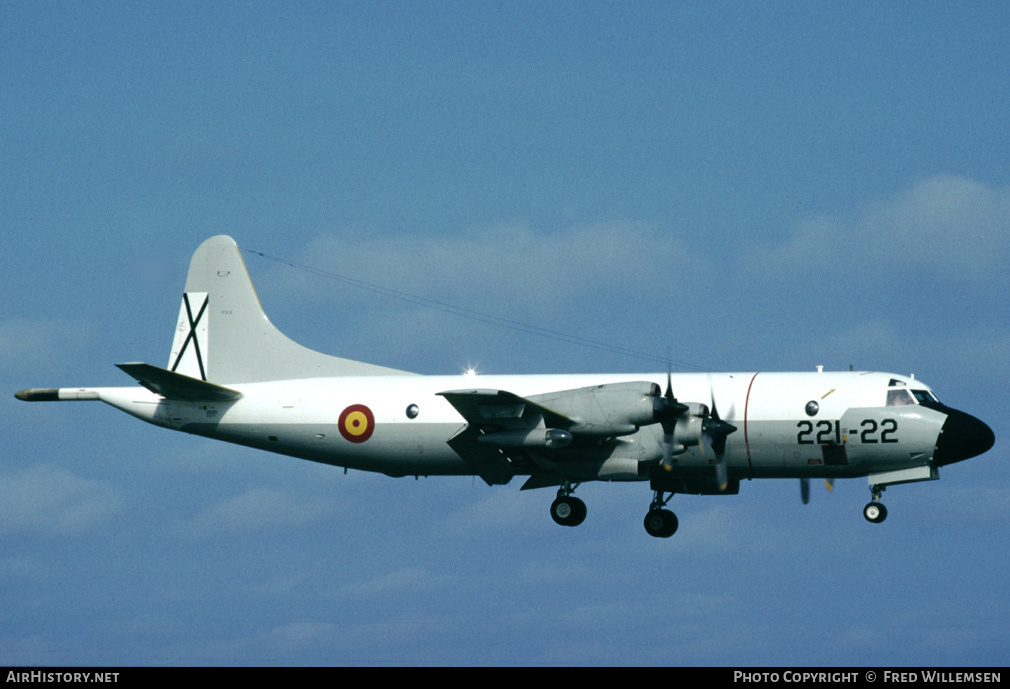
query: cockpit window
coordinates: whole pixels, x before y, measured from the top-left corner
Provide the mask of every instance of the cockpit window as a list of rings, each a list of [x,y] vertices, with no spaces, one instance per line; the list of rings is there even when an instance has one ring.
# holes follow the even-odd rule
[[[909,390],[906,388],[897,388],[891,387],[887,393],[887,406],[896,406],[922,404],[940,404],[937,399],[929,390]]]
[[[912,396],[907,389],[901,388],[899,389],[889,389],[887,395],[887,406],[892,406],[913,405],[916,403]]]

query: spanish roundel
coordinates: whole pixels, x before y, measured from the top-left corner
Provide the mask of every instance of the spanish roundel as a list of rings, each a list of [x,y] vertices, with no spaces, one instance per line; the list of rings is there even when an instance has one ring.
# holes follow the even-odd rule
[[[346,407],[339,416],[338,425],[341,435],[347,440],[354,443],[362,443],[369,439],[375,429],[375,423],[373,413],[366,405],[356,404]]]

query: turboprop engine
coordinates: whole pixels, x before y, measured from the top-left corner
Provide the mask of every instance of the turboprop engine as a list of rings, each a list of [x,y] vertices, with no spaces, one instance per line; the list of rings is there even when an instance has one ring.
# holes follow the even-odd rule
[[[708,406],[701,403],[687,403],[688,410],[677,418],[673,435],[676,440],[672,449],[672,454],[677,455],[683,453],[690,447],[697,447],[701,445],[706,425],[706,421],[711,418]]]
[[[629,435],[638,431],[641,426],[659,423],[662,419],[663,398],[660,387],[653,382],[634,382],[606,384],[529,397],[530,400],[566,418],[565,429],[574,436],[596,436],[609,437]]]

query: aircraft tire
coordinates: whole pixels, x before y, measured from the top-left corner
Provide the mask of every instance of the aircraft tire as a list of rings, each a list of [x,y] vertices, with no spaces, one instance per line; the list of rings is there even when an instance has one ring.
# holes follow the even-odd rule
[[[667,538],[671,536],[676,532],[679,525],[678,519],[672,511],[664,509],[649,510],[643,523],[648,534],[654,537]]]
[[[574,497],[568,496],[558,498],[551,504],[551,515],[553,519],[557,524],[565,526],[577,526],[583,522],[587,514],[587,509],[585,503],[581,500]]]
[[[887,518],[887,509],[882,503],[876,502],[870,502],[864,508],[864,516],[870,523],[881,523]]]
[[[587,508],[584,502],[578,498],[571,497],[569,498],[572,502],[573,508],[573,512],[572,519],[570,523],[571,526],[576,526],[581,524],[585,519],[587,515]]]

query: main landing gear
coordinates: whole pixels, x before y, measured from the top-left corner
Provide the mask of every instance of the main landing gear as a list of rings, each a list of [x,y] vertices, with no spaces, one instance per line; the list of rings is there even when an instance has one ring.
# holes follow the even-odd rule
[[[869,522],[876,523],[882,522],[886,519],[887,513],[886,507],[880,502],[881,494],[887,487],[876,484],[873,484],[870,488],[872,495],[872,500],[864,508],[863,512],[864,516]]]
[[[567,480],[558,491],[557,497],[551,506],[551,516],[556,523],[563,526],[577,526],[585,520],[587,513],[586,505],[582,500],[571,495],[578,483],[573,487]]]
[[[679,525],[677,517],[672,511],[665,509],[665,505],[673,496],[673,492],[664,500],[662,491],[657,490],[644,521],[644,527],[648,534],[654,537],[668,538],[675,533]]]
[[[559,525],[572,527],[580,525],[586,519],[587,511],[585,503],[571,494],[578,484],[573,485],[566,481],[558,491],[557,496],[551,506],[551,517]],[[653,500],[644,521],[645,530],[652,536],[662,538],[668,538],[676,532],[679,524],[676,515],[664,507],[673,496],[673,492],[664,498],[664,491],[655,491]]]

